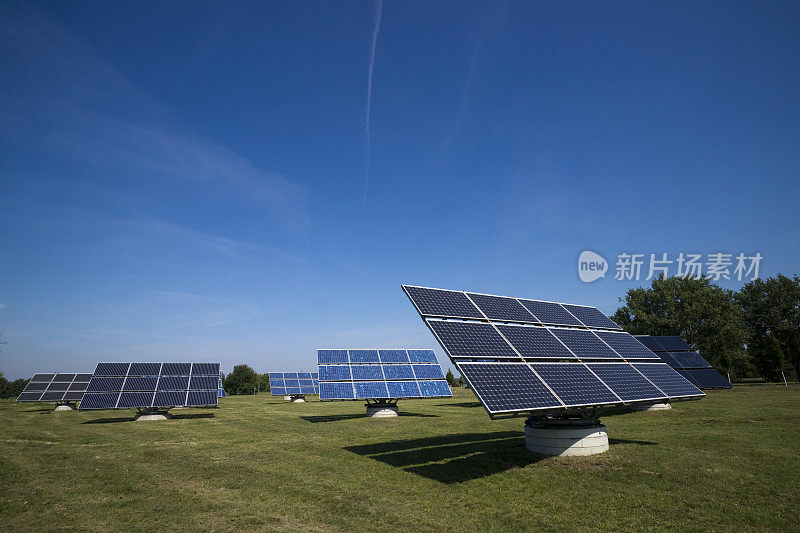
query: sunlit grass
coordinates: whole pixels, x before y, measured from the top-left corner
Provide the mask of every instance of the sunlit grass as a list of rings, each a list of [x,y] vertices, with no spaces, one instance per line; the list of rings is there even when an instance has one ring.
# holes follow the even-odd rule
[[[797,529],[800,498],[797,470],[800,465],[800,387],[744,386],[711,393],[703,401],[679,403],[672,411],[617,414],[604,417],[611,443],[609,453],[583,458],[541,458],[525,452],[520,419],[491,421],[469,391],[461,390],[451,399],[400,401],[402,416],[396,419],[366,419],[360,402],[290,404],[266,395],[224,398],[219,409],[176,411],[177,419],[157,422],[132,422],[133,411],[53,412],[43,404],[0,403],[0,530],[106,530],[111,529],[230,530],[235,529],[445,531],[451,530],[588,529]]]

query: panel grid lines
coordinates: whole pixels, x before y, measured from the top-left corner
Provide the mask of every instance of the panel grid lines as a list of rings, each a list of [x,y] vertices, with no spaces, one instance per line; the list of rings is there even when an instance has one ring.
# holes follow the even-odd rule
[[[64,401],[75,402],[81,400],[90,382],[92,375],[83,373],[56,373],[44,374],[38,373],[28,382],[16,401],[21,402],[60,402]]]

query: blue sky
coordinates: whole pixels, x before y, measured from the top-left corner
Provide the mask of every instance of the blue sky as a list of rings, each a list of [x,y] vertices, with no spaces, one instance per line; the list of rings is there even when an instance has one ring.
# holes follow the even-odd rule
[[[447,359],[399,287],[404,283],[588,304],[612,314],[626,289],[647,283],[606,278],[587,285],[577,278],[579,252],[594,249],[613,264],[618,253],[762,253],[761,276],[798,273],[800,172],[800,7],[792,3],[386,2],[371,56],[376,17],[375,2],[187,3],[110,2],[0,3],[0,330],[7,342],[0,357],[0,370],[13,379],[41,371],[91,371],[99,360],[221,360],[225,371],[244,361],[259,371],[313,369],[317,347],[431,347]],[[370,58],[374,58],[371,94],[367,92]]]

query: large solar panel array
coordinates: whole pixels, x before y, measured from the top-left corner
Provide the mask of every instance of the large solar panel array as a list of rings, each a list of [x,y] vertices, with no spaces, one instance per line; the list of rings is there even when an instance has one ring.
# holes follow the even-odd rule
[[[490,415],[513,415],[537,412],[555,412],[574,409],[702,397],[703,393],[689,381],[660,361],[659,357],[594,307],[411,286],[402,287],[453,362],[469,382],[477,396]]]
[[[17,399],[18,402],[76,402],[82,399],[93,374],[71,373],[40,373],[33,376]]]
[[[83,399],[79,405],[79,410],[96,409],[147,408],[166,409],[172,407],[187,407],[214,406],[218,404],[220,369],[220,363],[166,363],[149,362],[145,363],[98,363]]]
[[[435,397],[450,397],[452,394],[433,350],[377,349],[350,350],[346,349],[319,349],[318,354],[318,362],[321,400],[393,399]]]
[[[700,389],[731,388],[731,383],[717,371],[695,350],[679,336],[655,336],[639,335],[635,337],[656,354],[667,364],[695,385]]]
[[[269,372],[270,391],[271,395],[279,396],[292,395],[319,394],[319,377],[318,373],[304,372]]]

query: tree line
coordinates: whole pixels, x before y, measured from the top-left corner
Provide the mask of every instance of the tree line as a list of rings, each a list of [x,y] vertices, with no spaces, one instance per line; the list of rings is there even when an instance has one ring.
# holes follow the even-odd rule
[[[678,335],[698,349],[706,360],[723,373],[729,373],[734,379],[761,377],[768,381],[781,380],[784,375],[800,376],[800,277],[779,275],[765,279],[757,279],[747,283],[738,291],[724,289],[706,279],[663,277],[653,280],[651,286],[631,289],[619,300],[625,303],[610,317],[630,334],[664,335]]]

